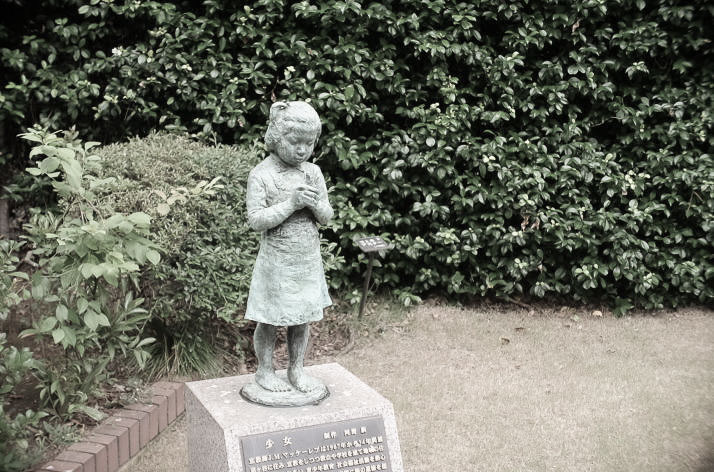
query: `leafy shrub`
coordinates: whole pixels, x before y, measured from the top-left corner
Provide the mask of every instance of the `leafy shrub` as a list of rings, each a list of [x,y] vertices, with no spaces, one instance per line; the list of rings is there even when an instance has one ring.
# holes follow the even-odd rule
[[[152,134],[146,138],[103,147],[98,150],[104,175],[116,177],[115,186],[101,203],[107,211],[145,211],[156,215],[152,238],[163,250],[162,263],[143,274],[142,285],[151,307],[152,327],[159,341],[155,347],[164,353],[153,362],[160,365],[169,364],[170,370],[211,369],[217,354],[204,339],[214,330],[218,321],[239,327],[243,324],[241,308],[246,301],[259,235],[248,227],[245,215],[245,191],[248,173],[260,159],[257,150],[224,146],[209,147],[184,137],[166,134]],[[167,213],[166,218],[160,218],[160,213]]]
[[[36,412],[32,410],[27,410],[10,417],[4,410],[4,406],[0,403],[0,470],[8,472],[21,472],[26,470],[41,458],[43,453],[41,447],[33,446],[30,440],[33,435],[33,431],[39,428],[41,420],[48,415],[44,412]]]
[[[18,252],[25,243],[11,240],[0,239],[0,321],[6,320],[9,313],[10,308],[22,300],[22,290],[16,282],[20,280],[27,280],[27,274],[16,270],[19,263]]]
[[[215,343],[207,338],[215,335],[218,327],[229,327],[234,335],[246,324],[243,313],[258,247],[259,234],[248,227],[245,209],[245,194],[248,173],[266,154],[258,147],[207,146],[182,135],[152,133],[148,137],[97,149],[103,177],[113,176],[113,188],[100,200],[103,211],[147,212],[155,217],[152,240],[163,249],[162,263],[142,274],[143,295],[150,301],[152,319],[150,327],[157,338],[152,363],[158,371],[209,371],[217,369]],[[334,243],[323,242],[325,267],[339,267],[344,261]],[[241,339],[232,339],[229,349],[233,350]],[[241,355],[243,346],[238,346],[237,352]]]
[[[31,375],[41,370],[42,365],[28,348],[19,349],[15,346],[7,345],[6,333],[0,331],[0,470],[10,472],[25,470],[39,458],[41,451],[31,446],[32,432],[31,427],[37,428],[41,419],[47,415],[45,412],[37,412],[30,410],[13,414],[5,409],[9,402],[7,396],[13,392],[15,387]],[[19,283],[28,278],[26,273],[17,271],[19,260],[17,253],[24,243],[0,239],[0,322],[6,320],[8,311],[23,298],[23,290]]]
[[[245,216],[245,188],[248,173],[260,158],[254,150],[224,146],[208,147],[181,135],[153,134],[146,138],[103,147],[98,150],[104,175],[117,177],[115,186],[102,202],[103,208],[126,212],[143,211],[156,215],[153,240],[163,249],[163,263],[151,270],[157,282],[151,283],[153,310],[164,311],[163,319],[168,323],[194,322],[202,317],[215,315],[234,322],[238,308],[246,300],[250,275],[244,269],[252,266],[258,235],[248,228]],[[222,182],[218,189],[189,200],[180,195],[195,195],[212,182]],[[160,210],[168,213],[167,218],[158,218]]]
[[[82,133],[105,141],[159,127],[186,130],[202,137],[227,142],[249,142],[261,136],[271,99],[310,97],[325,123],[318,159],[332,185],[337,220],[328,238],[344,249],[344,261],[331,271],[333,287],[350,288],[359,277],[360,264],[350,239],[357,234],[380,233],[396,244],[374,276],[381,285],[398,291],[406,302],[435,289],[456,296],[564,296],[582,300],[605,300],[622,310],[630,306],[657,307],[695,301],[710,303],[714,297],[713,227],[714,195],[712,176],[714,65],[709,33],[714,8],[706,3],[689,4],[678,0],[580,0],[569,2],[458,2],[447,0],[360,3],[352,0],[286,1],[262,0],[240,7],[224,0],[196,2],[45,2],[40,15],[19,5],[14,13],[27,18],[0,31],[4,40],[2,73],[10,80],[0,99],[0,117],[11,129],[36,120],[63,126],[76,122]]]
[[[104,381],[108,379],[107,364],[120,356],[133,356],[141,367],[149,357],[145,347],[154,340],[143,335],[143,327],[149,315],[142,307],[143,299],[135,299],[131,291],[142,265],[158,262],[160,256],[154,243],[148,239],[150,218],[146,213],[136,212],[129,214],[102,211],[96,205],[112,180],[97,177],[98,157],[89,152],[97,143],[83,143],[70,133],[61,137],[40,129],[32,129],[21,136],[35,144],[29,156],[44,156],[27,172],[49,178],[64,211],[60,215],[49,212],[35,213],[25,228],[34,255],[39,256],[38,268],[32,275],[30,296],[34,302],[48,308],[21,336],[39,336],[62,353],[47,360],[45,367],[37,373],[41,386],[40,399],[60,417],[67,418],[77,413],[87,414],[97,421],[103,414],[88,405]]]
[[[18,349],[14,346],[7,346],[5,333],[0,333],[0,470],[10,472],[26,470],[30,466],[41,456],[41,451],[32,447],[30,441],[33,435],[33,427],[36,431],[42,418],[47,417],[47,413],[29,410],[12,415],[4,408],[8,404],[6,397],[21,382],[28,376],[36,372],[42,368],[41,363],[34,358],[32,353],[26,348]]]

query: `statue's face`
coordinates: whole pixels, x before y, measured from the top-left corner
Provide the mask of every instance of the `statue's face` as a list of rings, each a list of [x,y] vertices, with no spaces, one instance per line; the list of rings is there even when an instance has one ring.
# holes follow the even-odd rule
[[[277,153],[279,158],[286,164],[290,166],[297,166],[306,161],[312,154],[316,139],[316,135],[312,130],[298,127],[289,127],[287,132],[283,133],[277,147]]]

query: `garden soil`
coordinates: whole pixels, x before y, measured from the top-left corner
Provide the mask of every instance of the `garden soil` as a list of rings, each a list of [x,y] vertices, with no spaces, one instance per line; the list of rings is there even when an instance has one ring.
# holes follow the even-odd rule
[[[460,308],[427,303],[378,329],[380,336],[358,337],[352,349],[319,362],[338,361],[394,403],[406,472],[459,471],[589,471],[706,472],[714,468],[714,312],[700,308],[630,316],[620,319],[594,312],[570,309],[510,310],[503,307]],[[181,418],[127,465],[121,472],[186,471],[185,418]]]

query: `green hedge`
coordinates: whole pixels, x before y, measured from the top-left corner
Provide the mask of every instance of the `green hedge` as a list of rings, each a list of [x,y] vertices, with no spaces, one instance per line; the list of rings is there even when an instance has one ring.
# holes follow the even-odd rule
[[[252,266],[258,246],[258,235],[248,227],[245,214],[245,190],[248,173],[260,159],[254,150],[220,145],[213,147],[200,144],[185,137],[166,134],[152,134],[145,138],[99,148],[96,153],[100,158],[101,178],[116,178],[112,192],[101,199],[101,204],[108,210],[126,213],[142,211],[152,216],[152,239],[163,248],[162,262],[142,276],[144,294],[149,300],[153,315],[166,325],[201,326],[203,320],[220,318],[232,323],[242,317],[239,309],[247,298]],[[223,188],[215,189],[215,195],[194,195],[194,190],[218,177]]]
[[[220,357],[217,351],[226,350],[241,354],[241,339],[236,333],[245,324],[242,308],[247,298],[253,264],[258,246],[258,235],[248,227],[245,214],[245,191],[248,173],[260,159],[256,150],[223,145],[207,146],[183,136],[153,133],[145,138],[98,148],[96,153],[100,158],[97,172],[100,179],[111,179],[112,187],[99,200],[100,210],[106,213],[119,212],[123,213],[146,212],[152,219],[151,239],[162,248],[161,262],[143,271],[140,278],[140,289],[150,311],[149,334],[157,340],[151,347],[152,355],[149,364],[152,374],[159,376],[168,372],[184,372],[195,371],[209,373],[217,368]],[[231,333],[219,334],[218,329],[232,324]]]
[[[564,297],[592,301],[604,300],[623,310],[632,305],[650,307],[714,300],[714,203],[713,124],[714,68],[710,29],[714,8],[704,2],[586,0],[541,2],[492,0],[475,2],[428,0],[416,2],[301,1],[261,0],[239,7],[230,1],[178,2],[43,1],[44,8],[23,9],[21,0],[13,12],[26,18],[0,30],[3,75],[10,78],[0,97],[0,118],[11,131],[38,120],[58,128],[76,124],[84,137],[107,142],[154,128],[178,129],[221,142],[252,142],[263,134],[270,100],[310,97],[326,125],[316,158],[330,181],[337,219],[327,236],[343,248],[346,261],[330,272],[336,288],[353,287],[361,270],[351,240],[356,234],[383,234],[396,245],[375,275],[383,286],[396,290],[405,299],[431,291],[462,295]]]

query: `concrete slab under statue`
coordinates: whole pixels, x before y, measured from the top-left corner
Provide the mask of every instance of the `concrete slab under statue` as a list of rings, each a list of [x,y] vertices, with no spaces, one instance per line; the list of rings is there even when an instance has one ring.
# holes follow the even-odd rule
[[[345,472],[387,471],[403,472],[403,467],[394,411],[390,402],[338,363],[306,367],[307,373],[323,381],[330,394],[317,404],[286,408],[265,406],[246,400],[240,393],[241,389],[254,383],[254,374],[186,383],[187,443],[190,471],[211,472],[265,472],[269,471],[302,472],[334,471]]]

